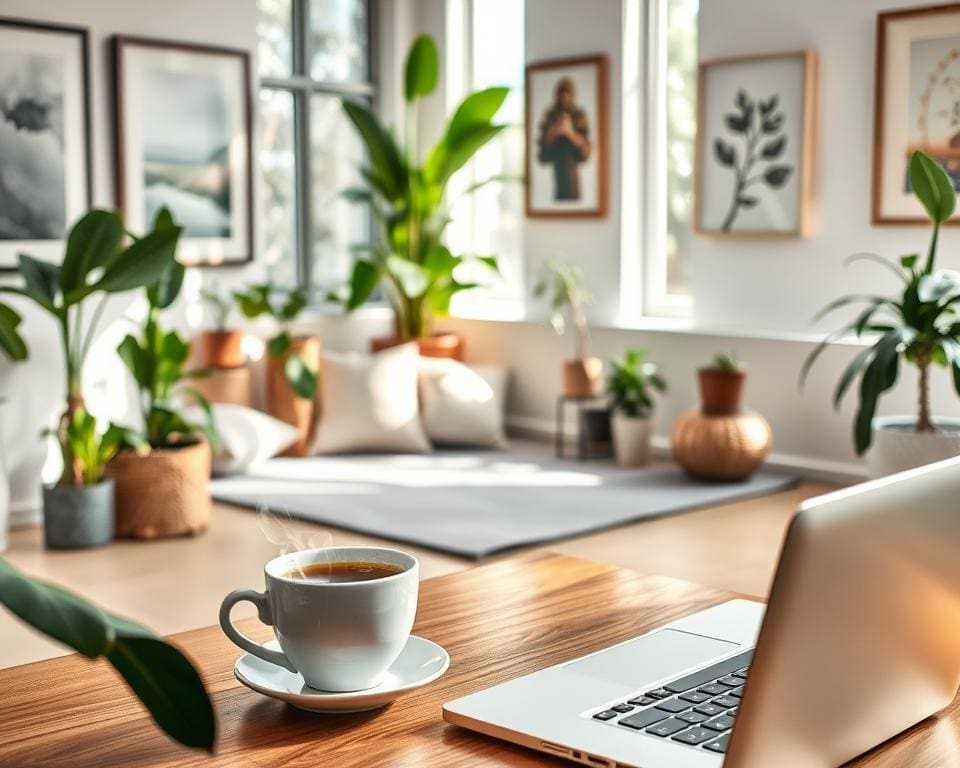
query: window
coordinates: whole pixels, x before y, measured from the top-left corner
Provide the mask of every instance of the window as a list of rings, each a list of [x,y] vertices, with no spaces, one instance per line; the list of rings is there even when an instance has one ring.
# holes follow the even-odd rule
[[[342,112],[341,101],[344,97],[371,101],[374,95],[370,72],[370,21],[368,0],[258,0],[258,62],[260,78],[259,110],[261,186],[264,254],[268,277],[279,284],[305,286],[315,298],[346,282],[352,262],[350,244],[370,239],[369,213],[341,198],[341,190],[360,181],[358,171],[363,159],[363,147]]]
[[[488,287],[456,295],[452,309],[456,315],[503,319],[522,318],[524,305],[523,222],[524,213],[523,194],[524,131],[525,3],[521,0],[464,0],[448,4],[447,39],[465,40],[463,47],[452,47],[447,53],[447,97],[451,111],[467,93],[493,86],[507,86],[511,90],[496,118],[508,126],[499,136],[481,149],[467,167],[451,181],[448,195],[453,204],[453,220],[447,231],[448,242],[455,251],[498,257],[501,275],[491,283],[486,273],[474,276]],[[473,184],[496,177],[509,179],[487,184],[467,196],[463,192]]]

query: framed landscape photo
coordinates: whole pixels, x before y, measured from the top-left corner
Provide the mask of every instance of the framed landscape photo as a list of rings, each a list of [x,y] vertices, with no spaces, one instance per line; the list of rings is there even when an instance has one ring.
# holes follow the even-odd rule
[[[694,228],[699,234],[729,236],[769,236],[798,237],[810,234],[812,219],[813,136],[815,121],[816,57],[812,50],[794,52],[741,56],[700,63],[698,75],[697,135],[694,188],[695,192]]]
[[[526,108],[527,126],[526,149],[526,214],[532,218],[605,217],[607,210],[607,152],[608,130],[607,97],[607,57],[600,55],[535,62],[526,67]]]
[[[908,170],[910,155],[920,149],[940,162],[951,178],[955,189],[960,190],[960,3],[879,13],[877,28],[872,206],[872,221],[876,224],[929,224],[911,189]],[[948,223],[960,223],[960,210]]]
[[[86,211],[90,200],[90,159],[88,45],[86,29],[37,23],[0,17],[0,271],[15,271],[19,252],[57,263],[63,258],[63,238],[68,227]]]
[[[179,260],[187,265],[208,266],[239,264],[252,259],[251,121],[249,56],[246,51],[127,37],[114,37],[116,111],[117,195],[129,229],[136,233],[147,230],[160,207],[167,206],[184,231],[178,251]]]

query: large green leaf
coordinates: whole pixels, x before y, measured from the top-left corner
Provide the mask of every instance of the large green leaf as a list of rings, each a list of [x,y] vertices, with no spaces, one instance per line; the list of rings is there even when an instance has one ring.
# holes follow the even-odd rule
[[[116,254],[123,240],[124,230],[122,218],[117,212],[103,210],[93,210],[82,217],[73,227],[68,235],[66,250],[60,273],[60,287],[65,295],[77,288],[83,286],[90,271],[110,261]]]
[[[291,348],[293,340],[289,332],[283,331],[270,339],[267,344],[268,352],[272,358],[280,358]]]
[[[285,363],[285,375],[288,382],[297,396],[303,399],[313,399],[317,386],[317,373],[309,368],[303,358],[298,354],[290,354]]]
[[[358,259],[354,264],[350,284],[350,293],[346,303],[347,311],[355,310],[367,301],[379,283],[381,275],[377,266],[366,260]]]
[[[445,184],[449,177],[469,161],[480,148],[503,130],[504,125],[479,124],[468,127],[455,138],[445,136],[432,151],[424,166],[424,175],[428,182],[434,184]]]
[[[54,264],[36,259],[25,254],[19,254],[19,271],[24,280],[25,285],[24,289],[26,294],[34,301],[42,307],[52,312],[54,308],[55,299],[59,285],[59,274],[60,268]]]
[[[242,314],[249,319],[253,319],[262,315],[271,313],[272,309],[269,301],[269,297],[272,287],[268,284],[252,285],[245,291],[238,291],[234,293],[234,297],[237,302]]]
[[[119,292],[147,287],[156,283],[173,263],[177,244],[182,231],[181,227],[174,226],[156,229],[132,244],[107,264],[103,275],[93,289],[109,292]]]
[[[509,94],[509,89],[505,87],[492,87],[472,93],[465,98],[455,111],[449,123],[444,137],[452,143],[457,143],[467,132],[478,126],[489,125]]]
[[[916,150],[910,158],[909,176],[912,190],[923,206],[931,220],[938,224],[945,222],[953,215],[956,204],[956,195],[950,178],[941,165],[922,152]]]
[[[869,347],[862,350],[857,354],[844,371],[834,393],[833,401],[834,407],[838,409],[848,388],[874,351],[873,347]]]
[[[279,319],[289,321],[295,319],[306,305],[307,301],[306,293],[301,289],[296,289],[289,292],[285,302],[279,312]]]
[[[137,339],[134,336],[127,334],[117,348],[118,356],[131,373],[139,387],[144,388],[150,386],[150,379],[144,360],[145,355]]]
[[[863,372],[860,387],[860,402],[854,425],[854,439],[856,452],[861,455],[869,448],[872,441],[872,424],[879,396],[893,387],[896,382],[899,358],[899,345],[911,341],[913,334],[905,329],[896,329],[885,334],[873,347],[873,359]]]
[[[28,350],[24,340],[17,330],[22,320],[21,316],[13,309],[7,305],[0,303],[0,348],[11,360],[18,361],[26,359],[28,355]]]
[[[410,49],[405,63],[404,74],[404,95],[407,102],[411,102],[418,97],[429,95],[435,89],[438,77],[439,63],[436,45],[432,37],[428,35],[420,35],[414,42]]]
[[[185,267],[178,262],[173,261],[162,274],[159,280],[147,289],[148,300],[151,305],[159,309],[165,309],[173,304],[180,292],[185,276]]]
[[[411,299],[419,298],[427,289],[430,283],[431,277],[428,271],[421,265],[402,257],[392,254],[387,257],[386,264],[387,269],[406,298]]]
[[[393,200],[404,194],[406,190],[405,166],[393,136],[385,129],[371,110],[363,104],[344,99],[343,108],[348,118],[355,126],[366,148],[376,176],[382,186],[382,191],[388,199]]]

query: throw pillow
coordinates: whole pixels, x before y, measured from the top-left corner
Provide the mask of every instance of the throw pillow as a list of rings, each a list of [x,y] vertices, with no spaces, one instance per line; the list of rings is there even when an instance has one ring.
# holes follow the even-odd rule
[[[421,358],[419,382],[422,420],[427,435],[434,443],[447,445],[504,448],[507,442],[504,430],[504,407],[507,373],[503,368],[492,366],[469,367],[457,361],[448,359]]]
[[[243,472],[253,465],[271,458],[285,450],[299,438],[298,429],[267,414],[242,405],[221,403],[212,405],[217,430],[221,440],[221,449],[213,458],[212,470],[215,475],[235,474]],[[184,410],[186,418],[194,422],[202,422],[207,418],[199,407],[193,406]]]

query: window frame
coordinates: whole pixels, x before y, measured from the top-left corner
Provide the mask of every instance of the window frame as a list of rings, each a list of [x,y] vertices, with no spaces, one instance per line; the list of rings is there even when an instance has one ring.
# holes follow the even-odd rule
[[[312,280],[313,258],[313,203],[311,152],[311,96],[321,94],[365,100],[376,110],[379,91],[377,73],[378,0],[360,0],[366,4],[367,22],[366,29],[367,39],[366,54],[367,78],[364,83],[314,80],[309,72],[313,51],[310,22],[310,0],[291,0],[291,49],[290,74],[286,76],[266,76],[258,74],[257,90],[283,91],[291,94],[293,100],[294,158],[294,257],[297,286],[306,290],[310,303],[322,303],[325,297],[316,295],[316,287]]]

